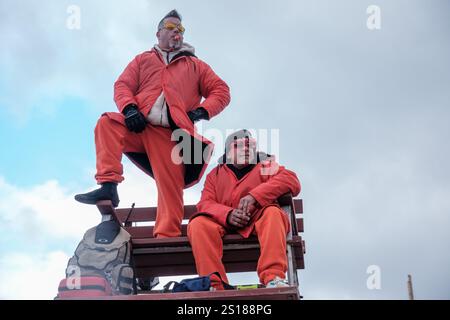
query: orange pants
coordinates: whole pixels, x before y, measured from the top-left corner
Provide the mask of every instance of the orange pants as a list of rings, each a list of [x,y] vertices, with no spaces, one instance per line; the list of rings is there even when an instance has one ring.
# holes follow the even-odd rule
[[[171,141],[172,130],[168,128],[158,127],[148,124],[145,130],[139,134],[129,131],[126,126],[103,115],[98,121],[95,131],[96,159],[97,172],[95,177],[98,183],[109,182],[115,182],[119,183],[124,180],[123,175],[122,156],[123,152],[137,152],[146,153],[150,161],[158,192],[157,216],[153,235],[158,238],[181,236],[181,223],[184,215],[183,202],[184,174],[184,165],[174,163],[171,158],[172,150],[176,145],[176,141]]]
[[[277,276],[284,279],[287,268],[286,243],[286,235],[289,229],[289,222],[285,213],[279,208],[275,206],[268,206],[255,224],[253,233],[258,237],[260,245],[261,254],[258,261],[257,272],[261,283],[266,284]],[[225,268],[222,262],[223,250],[223,243],[222,238],[226,233],[226,229],[211,218],[206,216],[198,216],[191,221],[188,226],[188,235],[192,248],[196,264],[197,272],[200,276],[205,276],[217,271],[219,272],[223,280],[228,283]],[[223,290],[223,286],[216,276],[212,276],[212,286],[219,290]]]

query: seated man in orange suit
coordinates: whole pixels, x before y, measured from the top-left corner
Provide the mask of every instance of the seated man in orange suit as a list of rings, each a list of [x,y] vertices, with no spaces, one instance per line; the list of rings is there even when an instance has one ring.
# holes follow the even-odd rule
[[[225,269],[222,262],[223,246],[222,238],[225,234],[237,232],[246,238],[253,234],[258,237],[261,248],[261,253],[257,267],[257,272],[261,283],[267,287],[274,287],[287,286],[285,279],[285,274],[287,270],[286,237],[290,227],[288,217],[276,202],[277,198],[290,191],[295,197],[300,191],[300,183],[295,173],[277,164],[272,156],[256,151],[256,143],[248,130],[240,130],[227,137],[225,145],[225,153],[218,166],[211,171],[207,176],[200,202],[197,205],[198,212],[192,216],[188,226],[188,235],[195,259],[197,272],[200,276],[205,276],[217,271],[225,282],[228,282]],[[223,290],[223,284],[217,276],[211,275],[211,286],[217,290]]]

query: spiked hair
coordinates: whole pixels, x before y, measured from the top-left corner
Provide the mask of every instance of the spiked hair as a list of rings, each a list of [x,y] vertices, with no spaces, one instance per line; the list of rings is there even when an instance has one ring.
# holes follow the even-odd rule
[[[181,22],[182,18],[181,16],[176,9],[174,9],[172,10],[162,18],[158,25],[158,31],[162,29],[164,26],[164,20],[171,17],[179,19]]]

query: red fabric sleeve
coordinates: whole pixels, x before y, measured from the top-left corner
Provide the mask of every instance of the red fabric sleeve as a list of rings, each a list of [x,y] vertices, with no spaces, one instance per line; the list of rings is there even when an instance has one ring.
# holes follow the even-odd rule
[[[205,214],[211,217],[220,224],[225,227],[229,227],[226,220],[229,213],[233,208],[220,203],[217,201],[216,192],[216,174],[215,169],[207,175],[204,187],[202,191],[201,199],[197,205],[198,213]]]
[[[200,93],[205,99],[200,105],[199,107],[203,107],[208,113],[210,119],[220,113],[230,102],[230,90],[227,84],[212,70],[210,66],[201,60],[197,60],[198,62],[200,73]]]
[[[114,100],[117,106],[119,111],[122,112],[125,106],[132,103],[137,104],[135,96],[139,87],[139,68],[140,54],[131,61],[122,73],[117,80],[114,85]]]
[[[296,174],[282,166],[279,166],[277,172],[271,175],[267,175],[267,181],[259,185],[253,189],[249,192],[256,200],[261,206],[265,206],[269,204],[273,203],[282,195],[286,193],[291,192],[293,197],[297,196],[300,192],[301,188],[299,180]],[[278,166],[279,165],[272,161],[270,166]]]

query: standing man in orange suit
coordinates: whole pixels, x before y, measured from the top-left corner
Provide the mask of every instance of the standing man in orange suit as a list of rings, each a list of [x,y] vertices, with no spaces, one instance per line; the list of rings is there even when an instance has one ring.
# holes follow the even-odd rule
[[[258,237],[261,248],[261,253],[257,267],[257,272],[261,283],[269,287],[287,286],[285,275],[287,268],[286,243],[286,236],[290,228],[288,217],[276,202],[277,198],[290,191],[295,197],[300,191],[300,183],[295,173],[277,164],[272,156],[256,151],[256,142],[247,130],[241,130],[227,137],[225,145],[225,153],[220,164],[208,174],[206,180],[200,201],[197,205],[198,212],[191,219],[188,226],[188,236],[193,250],[197,271],[200,276],[205,276],[218,271],[224,281],[228,282],[225,269],[222,262],[223,246],[222,237],[229,233],[240,233],[245,239],[253,234]],[[222,290],[223,286],[219,278],[211,275],[212,285],[215,289]]]
[[[194,123],[202,119],[209,120],[221,112],[230,103],[230,94],[228,85],[214,73],[210,66],[195,56],[194,47],[182,41],[185,29],[181,23],[182,18],[176,10],[172,10],[159,22],[156,35],[159,42],[152,49],[136,56],[129,64],[117,80],[114,87],[114,98],[120,113],[108,112],[101,116],[95,129],[95,138],[97,165],[96,180],[102,186],[94,191],[74,196],[77,201],[88,204],[94,204],[100,200],[111,200],[114,206],[120,204],[116,185],[123,181],[122,153],[126,155],[145,172],[155,179],[158,191],[158,206],[154,236],[159,238],[180,236],[183,213],[183,189],[196,184],[202,177],[212,152],[213,144],[197,133]],[[175,138],[185,141],[190,148],[180,149],[174,138],[174,131],[178,132]]]

